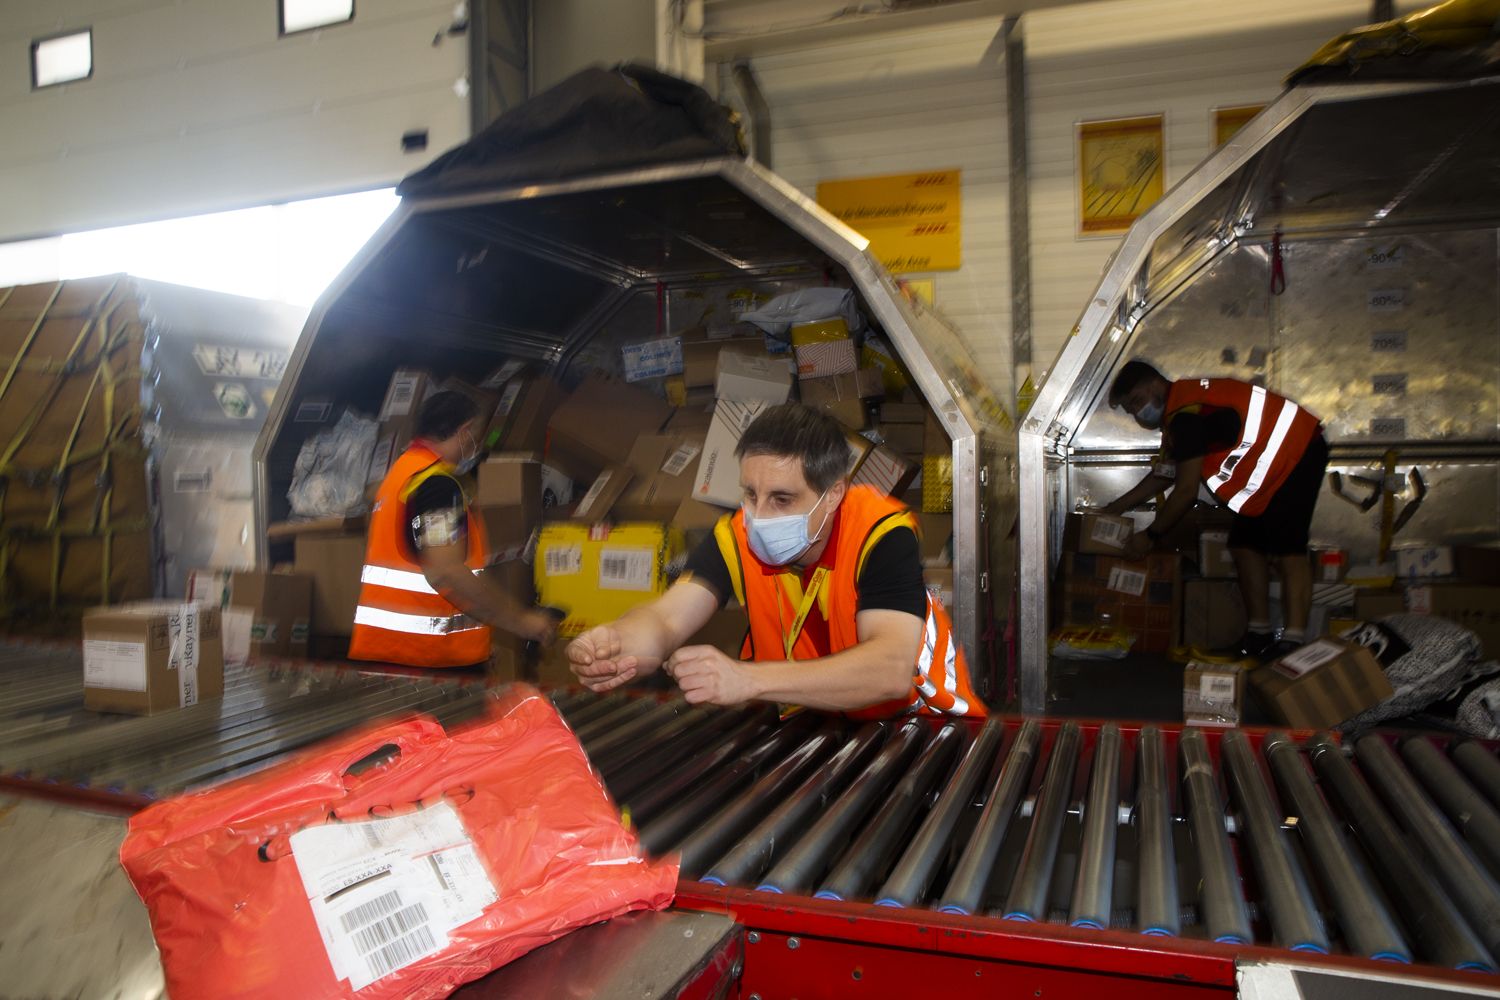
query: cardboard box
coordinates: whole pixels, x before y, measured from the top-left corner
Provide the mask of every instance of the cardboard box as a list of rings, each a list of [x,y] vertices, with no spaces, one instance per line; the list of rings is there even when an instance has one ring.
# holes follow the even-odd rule
[[[1306,645],[1274,663],[1252,671],[1249,677],[1250,685],[1275,722],[1300,729],[1317,729],[1335,726],[1392,696],[1392,688],[1374,654],[1363,646],[1347,640],[1325,638]]]
[[[294,553],[294,567],[297,573],[310,576],[312,580],[312,600],[311,633],[315,636],[350,636],[361,587],[361,576],[366,549],[365,534],[344,535],[304,534],[296,537]]]
[[[908,402],[886,401],[880,405],[880,420],[882,424],[909,424],[924,425],[928,418],[929,409],[925,404]]]
[[[1228,530],[1203,530],[1198,537],[1198,566],[1200,575],[1206,578],[1216,579],[1233,578],[1238,574],[1228,546]]]
[[[916,457],[919,461],[924,455],[924,430],[920,424],[882,423],[879,427],[879,432],[885,444],[900,455]]]
[[[1405,545],[1392,548],[1396,562],[1398,579],[1448,578],[1455,574],[1454,549],[1449,545]]]
[[[198,569],[189,573],[186,597],[189,602],[202,603],[220,608],[223,656],[225,664],[237,665],[262,656],[305,658],[308,654],[311,608],[311,578],[301,574],[272,574],[255,571],[219,569]]]
[[[1378,621],[1388,616],[1406,613],[1405,595],[1400,591],[1392,588],[1377,590],[1361,590],[1356,593],[1354,611],[1356,618],[1368,622]]]
[[[927,588],[932,595],[936,597],[944,608],[951,610],[954,606],[954,574],[952,568],[924,567],[924,580]]]
[[[715,527],[719,519],[732,511],[726,511],[724,507],[699,501],[690,496],[683,500],[670,520],[671,525],[686,534],[710,531]]]
[[[546,462],[574,480],[590,481],[604,469],[620,462],[641,434],[655,434],[672,415],[674,409],[664,400],[631,384],[592,377],[585,380],[553,414],[550,423]]]
[[[1248,620],[1238,581],[1218,579],[1189,579],[1182,582],[1182,644],[1190,648],[1209,650],[1224,648],[1235,642],[1244,634]]]
[[[615,504],[625,492],[633,478],[632,469],[622,466],[611,466],[600,473],[574,507],[570,518],[588,523],[598,523],[609,517]]]
[[[683,383],[689,389],[714,386],[717,380],[719,361],[722,354],[730,353],[753,357],[770,358],[763,337],[738,337],[715,340],[685,341],[683,345]]]
[[[630,609],[655,598],[667,588],[667,565],[682,552],[684,543],[680,532],[662,524],[631,523],[607,528],[569,523],[546,524],[540,532],[534,564],[536,586],[541,605],[563,609],[567,614],[558,631],[560,638],[572,638],[597,625],[615,620]]]
[[[433,380],[429,374],[421,370],[402,368],[393,373],[378,415],[379,425],[366,480],[367,487],[377,487],[384,479],[391,465],[408,447],[414,434],[418,413],[423,402],[433,390]]]
[[[676,410],[663,428],[661,433],[668,434],[694,435],[701,440],[705,437],[712,424],[715,401],[710,398],[704,406],[689,406]]]
[[[1488,658],[1500,657],[1500,587],[1457,583],[1443,583],[1408,586],[1405,595],[1405,609],[1408,613],[1430,615],[1447,619],[1471,630],[1478,636],[1483,648],[1483,655]]]
[[[799,378],[800,399],[805,405],[818,406],[838,401],[879,397],[883,391],[879,371],[865,368],[839,375],[824,377]]]
[[[324,535],[363,534],[367,527],[369,516],[363,514],[354,516],[322,518],[309,520],[277,522],[267,526],[267,536],[269,540],[278,542],[289,541],[304,535]]]
[[[670,337],[622,347],[622,368],[626,382],[633,382],[646,379],[680,375],[684,372],[683,342],[680,337]]]
[[[790,326],[790,340],[793,347],[805,346],[820,343],[837,343],[850,340],[849,330],[846,321],[839,316],[825,319]]]
[[[1454,547],[1455,574],[1460,581],[1468,583],[1500,586],[1500,546],[1490,544],[1486,545],[1460,545]]]
[[[526,640],[502,629],[493,629],[492,634],[491,655],[487,675],[490,680],[501,682],[523,681],[531,679],[535,672],[528,659]],[[517,558],[488,567],[484,574],[487,581],[524,606],[532,606],[535,600],[531,566]]]
[[[543,651],[536,665],[537,683],[546,686],[566,686],[575,685],[579,682],[571,669],[571,663],[567,655],[567,647],[570,640],[560,639]]]
[[[222,618],[219,608],[209,604],[145,602],[136,604],[99,608],[86,612],[83,619],[84,707],[89,710],[147,715],[223,698]]]
[[[845,339],[832,341],[808,343],[794,347],[798,376],[805,379],[829,377],[856,372],[858,365],[858,355],[852,340]]]
[[[501,452],[492,454],[477,468],[477,488],[474,502],[480,506],[540,506],[542,495],[542,471],[539,456],[531,452]]]
[[[1065,529],[1065,547],[1081,553],[1118,556],[1123,553],[1126,542],[1134,531],[1134,522],[1128,518],[1111,515],[1084,512],[1069,514],[1069,524]]]
[[[541,453],[546,446],[548,422],[567,396],[555,379],[539,374],[516,377],[508,382],[501,391],[495,414],[485,434],[484,445],[491,449]]]
[[[747,402],[763,402],[773,405],[784,403],[791,397],[792,373],[785,360],[780,358],[758,357],[729,352],[719,355],[715,394],[717,399]]]
[[[736,659],[740,658],[748,631],[748,618],[744,608],[733,606],[716,611],[706,624],[683,645],[710,645]]]
[[[742,434],[759,414],[768,407],[763,403],[748,403],[722,400],[715,407],[713,421],[706,437],[692,493],[693,499],[726,507],[738,507],[742,498],[738,462],[733,453]]]
[[[448,391],[457,392],[469,398],[475,406],[477,423],[481,431],[491,425],[499,404],[501,396],[499,391],[479,387],[455,377],[449,377],[436,386],[436,391]]]
[[[1232,727],[1238,726],[1242,717],[1244,673],[1237,665],[1211,664],[1191,660],[1184,668],[1183,693],[1183,708],[1184,722],[1189,725]]]
[[[703,450],[703,435],[672,434],[646,435],[636,439],[626,463],[635,475],[624,494],[614,505],[615,515],[618,520],[671,521],[684,501],[691,496],[694,480]]]
[[[917,512],[915,515],[920,527],[920,550],[924,567],[950,566],[952,562],[953,519],[951,514],[929,514]]]
[[[854,473],[852,483],[856,485],[869,485],[888,495],[899,495],[914,481],[920,469],[884,445],[869,447]]]
[[[1063,559],[1060,610],[1061,624],[1092,627],[1105,621],[1138,636],[1134,649],[1139,652],[1164,652],[1177,643],[1176,623],[1180,606],[1180,557],[1174,553],[1152,553],[1143,561],[1130,561],[1115,557],[1067,551]]]

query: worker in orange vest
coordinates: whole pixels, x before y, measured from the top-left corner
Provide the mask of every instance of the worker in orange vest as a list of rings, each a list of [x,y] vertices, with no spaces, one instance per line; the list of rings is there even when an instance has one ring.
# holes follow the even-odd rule
[[[602,693],[663,667],[690,703],[731,705],[760,700],[876,718],[912,713],[952,716],[984,716],[985,708],[973,690],[963,650],[958,647],[946,609],[924,586],[916,519],[899,501],[848,481],[849,449],[842,427],[824,413],[790,403],[768,409],[749,425],[736,447],[743,497],[741,509],[720,519],[713,534],[689,558],[686,571],[664,595],[576,638],[567,649],[572,670],[586,687]],[[682,645],[731,599],[747,609],[749,627],[739,660],[707,645]]]
[[[1228,542],[1248,616],[1247,632],[1226,653],[1258,659],[1278,659],[1304,643],[1311,605],[1312,579],[1308,552],[1309,530],[1330,453],[1318,418],[1293,401],[1254,384],[1228,378],[1193,378],[1171,381],[1147,363],[1134,359],[1123,365],[1110,388],[1109,403],[1128,412],[1142,428],[1161,431],[1163,455],[1139,484],[1103,510],[1119,515],[1170,487],[1150,526],[1127,539],[1126,554],[1139,559],[1192,508],[1202,482],[1233,515]],[[1270,622],[1269,569],[1273,558],[1283,581],[1284,627],[1278,639]]]
[[[483,523],[475,514],[458,477],[472,470],[479,458],[477,408],[469,397],[454,391],[439,391],[422,403],[412,443],[390,468],[377,493],[370,520],[361,591],[349,653],[350,659],[380,661],[420,667],[453,667],[485,663],[491,655],[491,628],[503,629],[530,640],[550,642],[555,628],[553,618],[539,609],[524,606],[480,575],[489,558]]]

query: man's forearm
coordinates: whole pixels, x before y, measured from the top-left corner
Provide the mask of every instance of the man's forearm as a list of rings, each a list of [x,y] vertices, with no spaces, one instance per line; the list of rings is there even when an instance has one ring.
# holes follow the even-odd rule
[[[1173,480],[1155,473],[1150,473],[1132,489],[1104,508],[1107,513],[1122,514],[1134,508],[1144,501],[1160,493],[1172,485]]]
[[[811,661],[759,662],[746,664],[755,682],[757,699],[768,701],[790,703],[825,711],[850,711],[909,696],[912,685],[911,657],[901,656],[889,643],[863,642],[843,651]]]
[[[508,631],[515,631],[521,615],[526,609],[521,603],[503,590],[464,567],[460,569],[443,569],[429,574],[429,581],[438,593],[468,616],[486,625]]]

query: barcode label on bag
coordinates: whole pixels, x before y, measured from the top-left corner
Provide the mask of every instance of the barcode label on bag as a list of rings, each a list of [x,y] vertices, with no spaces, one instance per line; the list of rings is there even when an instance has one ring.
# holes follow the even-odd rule
[[[452,930],[478,918],[499,897],[454,807],[444,802],[402,816],[357,823],[336,823],[300,830],[291,836],[292,853],[334,973],[356,991],[447,947]]]
[[[1144,572],[1129,570],[1119,566],[1111,568],[1106,586],[1108,590],[1127,594],[1138,597],[1144,593],[1147,582],[1147,576]]]
[[[661,467],[661,471],[669,475],[676,476],[681,475],[686,469],[688,465],[701,451],[701,447],[696,444],[688,443],[680,446],[668,457]]]
[[[582,566],[582,547],[577,545],[566,545],[547,548],[543,553],[544,575],[550,577],[566,576],[580,574]]]
[[[599,566],[599,588],[606,590],[625,590],[649,592],[653,589],[652,584],[654,552],[648,549],[629,549],[607,548],[601,550]]]

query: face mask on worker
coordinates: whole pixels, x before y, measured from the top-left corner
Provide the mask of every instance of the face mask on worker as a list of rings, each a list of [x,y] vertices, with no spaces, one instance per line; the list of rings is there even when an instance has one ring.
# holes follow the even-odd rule
[[[464,456],[456,466],[456,471],[460,474],[466,474],[470,472],[477,466],[480,456],[480,450],[476,440],[471,432],[465,429],[464,433],[470,443],[465,450]]]
[[[1165,408],[1160,404],[1152,401],[1143,405],[1135,414],[1135,420],[1140,426],[1146,429],[1160,429]]]
[[[811,516],[827,494],[825,490],[807,513],[755,519],[748,506],[743,508],[750,549],[764,563],[778,566],[790,563],[812,546],[827,523],[831,511],[825,515],[817,530],[810,535],[808,530]]]

